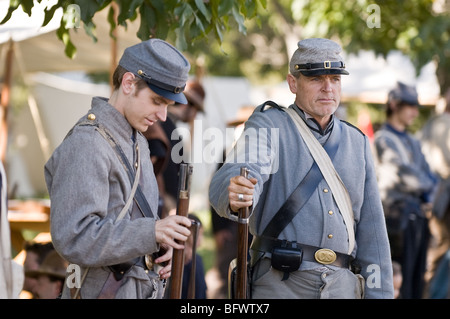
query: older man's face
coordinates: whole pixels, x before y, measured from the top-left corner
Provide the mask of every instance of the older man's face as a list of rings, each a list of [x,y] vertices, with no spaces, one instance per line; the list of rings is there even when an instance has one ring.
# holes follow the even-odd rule
[[[288,75],[288,82],[291,92],[296,95],[296,103],[300,108],[313,117],[321,124],[323,123],[327,124],[331,116],[336,110],[340,103],[341,89],[341,75],[330,75],[304,76],[300,74],[298,79],[291,75]]]

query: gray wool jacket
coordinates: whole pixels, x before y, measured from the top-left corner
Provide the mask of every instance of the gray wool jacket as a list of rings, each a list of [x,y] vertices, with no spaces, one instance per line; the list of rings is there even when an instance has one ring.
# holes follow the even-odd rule
[[[415,204],[418,209],[422,203],[427,203],[432,201],[437,183],[437,177],[432,173],[430,168],[421,149],[421,145],[420,141],[408,132],[402,132],[395,130],[389,123],[384,123],[376,133],[374,142],[376,166],[381,199],[386,208],[398,202],[409,202]]]
[[[80,267],[82,274],[89,266],[89,270],[81,289],[81,298],[96,298],[110,272],[107,266],[126,262],[134,258],[160,250],[155,237],[155,218],[144,218],[135,204],[121,221],[116,222],[116,218],[130,195],[132,184],[116,153],[104,137],[91,125],[75,125],[73,129],[56,149],[45,166],[45,177],[51,201],[51,235],[55,248],[67,261]],[[123,116],[103,98],[95,97],[92,101],[92,108],[78,123],[89,121],[100,123],[112,134],[115,140],[121,147],[132,166],[137,160],[134,139],[141,149],[141,174],[140,185],[153,213],[157,219],[158,189],[151,162],[147,141],[142,135],[134,130]],[[133,266],[127,274],[123,284],[117,293],[116,298],[154,298],[160,296],[162,284],[159,280],[157,274],[151,271],[146,273],[143,267]],[[63,298],[69,298],[69,292],[65,284]]]
[[[230,178],[240,174],[240,168],[244,163],[250,169],[249,176],[258,180],[255,188],[252,213],[249,224],[251,234],[260,235],[271,219],[306,175],[314,160],[293,121],[287,113],[274,107],[266,109],[262,113],[259,105],[245,124],[245,129],[233,150],[228,155],[225,163],[212,178],[209,191],[210,202],[219,215],[233,219],[229,206],[228,189]],[[352,255],[361,264],[361,274],[366,279],[365,298],[393,298],[392,268],[390,250],[383,211],[378,189],[371,149],[368,138],[357,129],[333,116],[332,120],[324,132],[320,132],[316,124],[310,119],[306,119],[305,114],[294,104],[289,107],[296,108],[322,146],[328,138],[338,138],[339,147],[334,158],[333,163],[350,194],[354,216],[354,226],[356,242]],[[348,249],[348,236],[346,226],[327,184],[323,178],[309,199],[287,227],[282,231],[278,238],[318,247],[327,248],[346,254]],[[315,268],[319,265],[312,262],[303,262],[299,270]],[[371,276],[378,275],[379,284],[374,285]],[[375,275],[374,269],[380,270]]]

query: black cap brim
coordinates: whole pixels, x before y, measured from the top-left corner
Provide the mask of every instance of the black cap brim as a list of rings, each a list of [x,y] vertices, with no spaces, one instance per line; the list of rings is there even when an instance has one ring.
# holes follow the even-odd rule
[[[332,75],[336,74],[343,75],[349,75],[349,72],[343,69],[335,69],[331,68],[327,69],[325,68],[320,68],[322,69],[301,70],[299,70],[302,75],[307,76],[327,75]]]
[[[181,104],[187,104],[188,102],[185,96],[182,92],[178,93],[176,93],[160,88],[157,86],[153,84],[146,82],[150,89],[159,95],[163,97]]]

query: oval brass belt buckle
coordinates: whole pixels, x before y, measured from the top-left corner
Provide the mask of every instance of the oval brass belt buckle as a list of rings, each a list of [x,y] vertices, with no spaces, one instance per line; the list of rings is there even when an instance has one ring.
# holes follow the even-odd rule
[[[153,259],[152,255],[148,254],[147,253],[144,257],[144,261],[146,266],[148,270],[152,270],[154,265]]]
[[[315,252],[314,257],[316,261],[322,264],[326,264],[325,265],[333,263],[336,259],[336,254],[333,250],[329,249],[320,249]]]

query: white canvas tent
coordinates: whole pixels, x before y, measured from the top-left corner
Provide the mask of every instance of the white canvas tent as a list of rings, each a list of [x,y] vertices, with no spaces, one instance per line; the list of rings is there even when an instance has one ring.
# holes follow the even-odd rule
[[[106,9],[95,16],[97,42],[87,35],[83,28],[71,30],[72,39],[78,49],[74,59],[69,59],[64,53],[64,45],[56,36],[54,30],[58,27],[62,12],[56,12],[53,20],[44,28],[40,27],[44,18],[43,11],[46,1],[42,1],[41,4],[36,3],[31,17],[17,9],[6,24],[0,26],[0,77],[3,81],[7,68],[12,69],[11,88],[11,97],[14,101],[9,110],[9,130],[7,157],[5,163],[9,178],[10,189],[17,187],[17,195],[26,197],[46,193],[43,177],[43,166],[49,155],[61,141],[68,129],[90,106],[90,100],[93,95],[109,95],[109,85],[92,85],[85,83],[70,81],[53,76],[47,72],[63,72],[78,71],[82,72],[99,71],[109,71],[112,66],[116,64],[115,57],[120,56],[125,48],[140,41],[136,35],[138,23],[129,24],[127,29],[120,27],[117,32],[117,41],[113,41],[109,35],[109,25],[106,21]],[[2,19],[8,8],[9,0],[0,0],[0,19]],[[12,46],[13,52],[12,63],[6,62],[7,51]],[[29,96],[24,100],[18,98],[16,93]],[[26,90],[24,94],[17,90]]]

